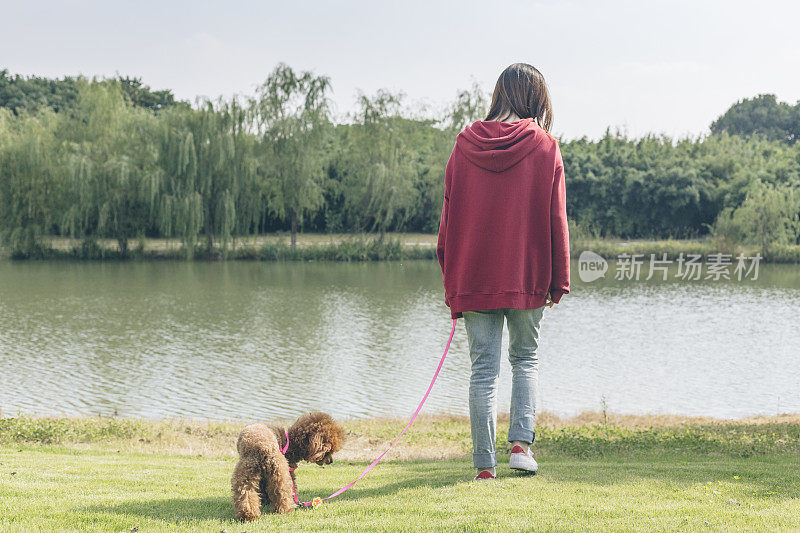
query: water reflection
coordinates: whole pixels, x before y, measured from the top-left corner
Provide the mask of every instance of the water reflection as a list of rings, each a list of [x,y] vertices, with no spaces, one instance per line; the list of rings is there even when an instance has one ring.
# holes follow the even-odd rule
[[[440,270],[436,261],[367,264],[319,263],[0,263],[0,408],[5,415],[21,412],[44,414],[118,414],[124,416],[258,419],[292,415],[317,407],[338,416],[409,415],[424,392],[446,342],[452,324],[443,301]],[[800,410],[800,332],[796,326],[800,307],[800,270],[795,266],[762,265],[758,281],[615,281],[612,276],[584,285],[574,276],[573,292],[546,314],[542,327],[538,408],[566,415],[599,407],[603,396],[613,412],[706,414],[726,417]],[[463,321],[459,320],[448,358],[425,411],[466,413],[469,360]],[[499,399],[502,411],[508,408],[510,381],[505,330]]]

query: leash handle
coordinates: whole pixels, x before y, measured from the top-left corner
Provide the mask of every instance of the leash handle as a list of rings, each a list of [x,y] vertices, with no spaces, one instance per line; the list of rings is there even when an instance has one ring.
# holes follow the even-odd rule
[[[352,487],[357,481],[361,479],[378,464],[399,440],[413,423],[415,419],[421,410],[431,391],[443,365],[455,331],[457,318],[453,318],[453,322],[452,329],[442,356],[425,394],[405,427],[385,451],[368,466],[364,470],[355,480],[341,488],[326,498],[316,498],[310,501],[304,502],[297,502],[297,505],[303,507],[312,506],[316,507],[325,501],[334,498]]]

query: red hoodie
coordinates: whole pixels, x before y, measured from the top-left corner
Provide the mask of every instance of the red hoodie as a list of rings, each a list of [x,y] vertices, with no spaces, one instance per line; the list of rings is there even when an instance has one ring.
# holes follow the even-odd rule
[[[530,309],[544,306],[548,290],[556,303],[569,291],[569,249],[563,164],[558,142],[531,119],[527,118],[516,122],[476,121],[459,133],[445,171],[445,192],[438,236],[437,253],[442,271],[446,305],[450,307],[452,318],[461,318],[463,311],[505,308]]]

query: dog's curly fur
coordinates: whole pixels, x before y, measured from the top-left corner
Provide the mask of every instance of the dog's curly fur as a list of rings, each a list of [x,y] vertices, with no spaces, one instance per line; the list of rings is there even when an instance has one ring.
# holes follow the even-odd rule
[[[340,449],[344,441],[344,430],[327,413],[311,412],[301,416],[288,428],[289,446],[285,455],[280,452],[286,444],[285,428],[257,423],[246,426],[241,432],[237,441],[239,460],[234,470],[231,481],[233,500],[237,518],[244,521],[251,521],[259,518],[261,505],[270,504],[274,513],[291,513],[295,506],[293,495],[294,472],[290,468],[296,468],[299,461],[303,460],[321,465],[332,463],[332,454]]]

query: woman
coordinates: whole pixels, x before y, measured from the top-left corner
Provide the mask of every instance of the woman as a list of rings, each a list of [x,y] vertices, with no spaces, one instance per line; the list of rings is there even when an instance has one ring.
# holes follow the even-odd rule
[[[511,444],[510,468],[535,473],[538,466],[529,449],[535,438],[534,422],[538,367],[537,351],[540,322],[545,304],[550,307],[569,291],[569,250],[563,163],[557,141],[548,133],[552,120],[552,107],[543,75],[529,64],[515,63],[506,68],[498,79],[486,120],[474,122],[458,135],[445,172],[445,190],[436,251],[442,269],[446,303],[453,318],[464,317],[472,365],[469,392],[470,417],[476,480],[495,479],[497,462],[495,448],[496,398],[504,317],[509,331],[509,358],[513,375],[508,439]]]

